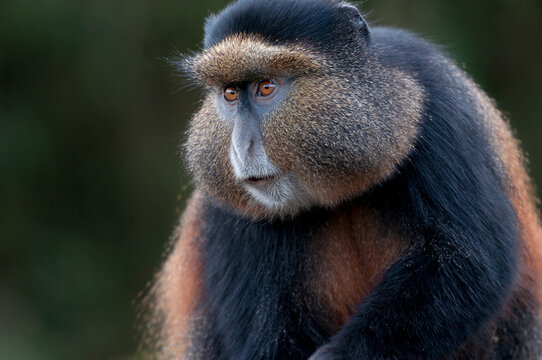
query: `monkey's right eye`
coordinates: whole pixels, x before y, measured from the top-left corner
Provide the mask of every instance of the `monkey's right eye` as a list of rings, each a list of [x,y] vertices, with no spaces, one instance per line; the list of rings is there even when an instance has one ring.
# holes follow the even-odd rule
[[[229,86],[225,88],[224,93],[224,97],[227,101],[232,102],[236,101],[238,98],[238,93],[236,88],[231,86]]]

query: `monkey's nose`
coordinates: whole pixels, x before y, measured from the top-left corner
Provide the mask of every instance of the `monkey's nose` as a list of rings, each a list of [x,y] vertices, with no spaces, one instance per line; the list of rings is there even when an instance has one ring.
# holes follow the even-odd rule
[[[232,146],[235,154],[240,162],[244,165],[249,161],[251,156],[253,156],[256,143],[260,140],[261,136],[259,134],[258,130],[249,124],[235,124],[232,135]]]
[[[242,164],[245,164],[248,160],[250,156],[251,151],[253,147],[253,142],[254,141],[250,140],[247,145],[247,142],[235,142],[233,143],[233,147],[235,154]]]

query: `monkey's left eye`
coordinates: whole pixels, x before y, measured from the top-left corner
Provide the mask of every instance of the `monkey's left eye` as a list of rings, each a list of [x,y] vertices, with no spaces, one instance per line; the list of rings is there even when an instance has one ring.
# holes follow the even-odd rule
[[[272,80],[266,80],[259,83],[258,88],[257,95],[260,96],[268,96],[272,94],[275,90],[277,86]]]

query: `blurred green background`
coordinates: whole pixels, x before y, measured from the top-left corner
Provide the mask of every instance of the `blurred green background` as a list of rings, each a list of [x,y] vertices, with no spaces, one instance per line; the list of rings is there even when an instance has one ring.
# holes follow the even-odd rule
[[[161,263],[165,245],[189,191],[189,182],[177,153],[189,118],[196,107],[199,92],[184,90],[162,58],[178,51],[197,50],[201,42],[203,18],[225,6],[226,1],[106,0],[0,0],[0,359],[133,359],[137,348],[136,313],[138,296]],[[445,46],[456,61],[467,69],[508,115],[531,159],[531,174],[542,183],[542,3],[538,0],[499,0],[480,2],[461,0],[366,0],[363,9],[374,23],[407,28]]]

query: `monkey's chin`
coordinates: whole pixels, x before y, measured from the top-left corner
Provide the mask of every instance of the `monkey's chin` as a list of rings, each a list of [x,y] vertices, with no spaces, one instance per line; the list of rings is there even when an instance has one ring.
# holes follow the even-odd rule
[[[293,175],[282,174],[278,175],[271,179],[265,180],[265,183],[252,184],[246,181],[242,182],[244,188],[256,203],[262,206],[268,211],[268,215],[272,217],[284,217],[293,216],[304,210],[308,209],[317,203],[315,195],[311,192],[309,188],[296,179]]]

